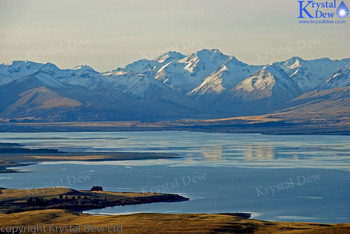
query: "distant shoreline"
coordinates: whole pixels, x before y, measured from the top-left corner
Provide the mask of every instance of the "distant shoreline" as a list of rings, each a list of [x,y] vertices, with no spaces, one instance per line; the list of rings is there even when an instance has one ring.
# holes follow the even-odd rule
[[[159,153],[125,152],[63,152],[53,149],[32,149],[16,143],[0,143],[0,173],[18,173],[19,171],[12,169],[8,169],[8,167],[26,166],[36,162],[59,161],[106,161],[137,160],[160,159],[173,159],[181,157],[177,154],[171,153]]]
[[[5,132],[31,133],[50,132],[123,132],[146,131],[180,131],[203,132],[234,133],[252,133],[268,135],[350,135],[350,126],[337,126],[339,125],[321,126],[316,124],[286,123],[285,121],[265,119],[232,119],[228,120],[188,120],[169,122],[170,121],[150,122],[131,121],[125,122],[121,121],[93,122],[66,122],[44,123],[0,123],[0,133]],[[241,123],[242,121],[247,123]]]

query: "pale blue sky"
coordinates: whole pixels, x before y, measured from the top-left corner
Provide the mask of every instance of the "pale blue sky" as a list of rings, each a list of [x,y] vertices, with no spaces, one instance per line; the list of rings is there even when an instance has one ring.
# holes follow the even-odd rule
[[[298,4],[296,0],[157,0],[22,0],[0,0],[0,63],[12,60],[32,60],[38,62],[52,62],[63,68],[69,68],[82,64],[87,64],[99,71],[111,70],[142,58],[153,58],[168,50],[175,50],[187,54],[205,48],[217,48],[226,54],[235,56],[241,61],[252,64],[265,64],[289,58],[293,56],[300,56],[307,59],[326,57],[337,59],[350,57],[350,15],[347,19],[348,23],[341,25],[311,25],[298,23]],[[345,0],[346,5],[350,6],[350,0]]]

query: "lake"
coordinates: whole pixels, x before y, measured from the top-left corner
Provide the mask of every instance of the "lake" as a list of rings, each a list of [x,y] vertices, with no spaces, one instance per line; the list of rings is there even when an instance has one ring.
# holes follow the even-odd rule
[[[164,131],[155,132],[66,132],[44,133],[0,133],[0,142],[21,143],[32,148],[55,148],[63,151],[78,152],[103,152],[107,151],[178,153],[182,158],[172,159],[125,161],[82,162],[47,162],[19,167],[24,173],[12,173],[0,174],[0,186],[8,188],[35,188],[65,186],[77,189],[89,189],[94,185],[103,186],[104,190],[119,191],[176,193],[190,198],[191,201],[171,203],[158,203],[108,208],[88,212],[95,214],[123,214],[139,212],[200,213],[250,212],[254,218],[265,220],[335,223],[350,222],[350,136],[302,135],[277,135],[243,134]]]

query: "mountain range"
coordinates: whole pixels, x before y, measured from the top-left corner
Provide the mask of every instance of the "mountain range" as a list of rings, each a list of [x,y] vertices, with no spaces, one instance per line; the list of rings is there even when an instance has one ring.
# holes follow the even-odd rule
[[[93,121],[138,120],[146,121],[157,120],[169,120],[189,118],[201,119],[210,118],[223,118],[239,116],[270,114],[277,114],[281,116],[303,116],[307,114],[327,111],[328,116],[336,113],[336,119],[349,112],[350,58],[339,60],[332,60],[328,58],[305,60],[299,57],[293,57],[287,60],[264,65],[250,65],[240,61],[235,57],[226,55],[216,49],[204,49],[188,55],[172,51],[164,54],[152,60],[143,59],[111,71],[101,73],[86,65],[74,67],[73,69],[61,69],[51,63],[39,63],[28,61],[14,61],[0,65],[0,118],[3,122],[30,121],[48,122],[69,121]],[[333,111],[333,106],[338,111]]]

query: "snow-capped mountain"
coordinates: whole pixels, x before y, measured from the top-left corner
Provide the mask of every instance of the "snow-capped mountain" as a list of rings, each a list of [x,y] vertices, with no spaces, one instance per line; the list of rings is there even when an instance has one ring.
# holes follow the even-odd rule
[[[109,72],[101,73],[86,65],[82,65],[69,69],[62,69],[51,63],[39,63],[28,61],[15,61],[8,63],[0,64],[0,119],[7,121],[14,118],[41,121],[72,121],[95,120],[135,120],[219,117],[228,117],[242,115],[251,115],[270,112],[308,91],[330,89],[349,86],[350,59],[336,60],[325,59],[307,60],[298,57],[294,57],[288,60],[267,65],[250,65],[240,61],[235,57],[226,55],[216,49],[204,49],[186,56],[177,52],[169,52],[161,55],[153,60],[142,59],[134,62],[124,67],[117,68]]]
[[[126,72],[132,72],[154,76],[155,76],[158,71],[164,66],[173,61],[176,61],[181,59],[185,57],[183,54],[177,52],[171,51],[161,55],[157,58],[154,60],[141,59],[130,64],[123,68],[119,68],[110,72],[105,73],[108,75],[112,74],[116,75],[125,73]]]
[[[315,88],[323,83],[332,76],[337,69],[346,65],[350,65],[350,59],[336,60],[331,60],[328,58],[324,58],[313,60],[304,60],[299,57],[294,57],[290,59],[282,62],[274,63],[281,67],[290,77],[296,81],[300,89],[304,91],[309,91]]]
[[[236,85],[236,86],[219,96],[214,103],[211,103],[211,107],[216,111],[219,111],[217,106],[220,106],[228,114],[237,113],[237,115],[262,114],[267,113],[284,103],[296,97],[301,94],[301,92],[296,82],[287,75],[287,73],[278,66],[274,65],[269,65],[262,68]]]
[[[321,84],[321,89],[330,89],[348,86],[350,86],[350,65],[347,65],[342,68],[338,69],[332,76],[332,77],[327,80],[322,86]]]
[[[238,60],[234,57],[230,57],[228,60],[215,71],[207,77],[205,79],[200,85],[191,91],[191,94],[200,96],[204,95],[213,94],[220,94],[226,90],[229,90],[233,88],[240,82],[254,73],[263,66],[259,66],[249,65],[244,63]]]
[[[121,120],[128,119],[155,118],[158,116],[179,116],[192,115],[196,112],[192,110],[196,105],[188,97],[168,87],[160,81],[150,76],[133,72],[125,72],[119,75],[109,74],[101,74],[87,66],[81,66],[70,69],[60,69],[55,66],[44,64],[38,64],[34,70],[22,72],[17,71],[15,75],[0,77],[0,81],[6,78],[7,82],[3,82],[0,87],[0,98],[2,101],[0,105],[0,114],[9,118],[41,119],[58,120],[104,120],[117,119]],[[53,105],[47,105],[48,102],[51,103],[55,100],[61,104]]]
[[[211,50],[205,49],[189,55],[182,59],[168,63],[160,69],[158,71],[155,77],[156,79],[160,80],[165,84],[173,89],[185,94],[189,94],[194,89],[200,85],[205,79],[205,78],[211,74],[230,58],[229,56],[225,55],[217,49]]]
[[[1,77],[0,81],[0,85],[4,85],[16,79],[33,74],[39,71],[41,67],[45,66],[46,64],[37,63],[28,61],[13,61],[8,63],[0,64],[0,77]]]
[[[246,102],[267,99],[270,101],[268,103],[269,107],[280,104],[284,102],[292,99],[302,93],[301,92],[297,84],[293,79],[288,76],[286,72],[279,67],[275,65],[269,65],[264,67],[258,71],[253,75],[247,78],[241,82],[234,88],[230,91],[237,100]]]
[[[99,73],[88,66],[78,66],[72,69],[67,69],[63,70],[58,68],[55,64],[49,63],[39,63],[28,61],[13,61],[9,63],[0,64],[0,76],[1,78],[0,85],[5,85],[5,84],[18,79],[35,74],[36,73],[40,73],[45,74],[53,78],[65,80],[67,83],[72,82],[73,78],[81,76],[87,76],[88,74],[92,74],[95,76],[101,76]]]

